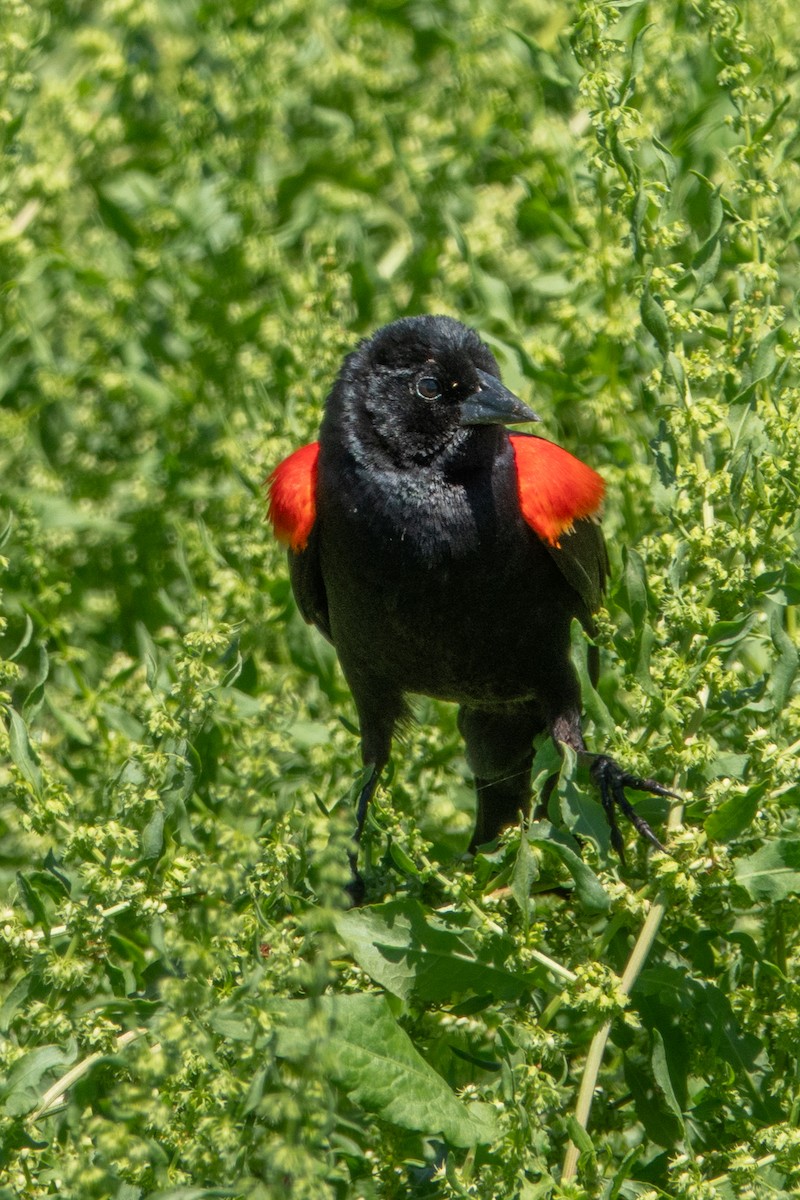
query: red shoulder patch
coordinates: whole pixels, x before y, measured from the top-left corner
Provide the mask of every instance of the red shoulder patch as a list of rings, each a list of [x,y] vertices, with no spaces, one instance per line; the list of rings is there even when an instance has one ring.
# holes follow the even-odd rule
[[[268,493],[268,518],[272,525],[276,538],[297,553],[306,547],[316,518],[316,492],[319,446],[317,441],[298,449],[281,462],[272,472],[266,482]]]
[[[519,501],[523,517],[540,538],[551,545],[559,547],[559,536],[570,531],[575,521],[593,514],[599,509],[604,494],[605,484],[601,476],[592,469],[560,447],[539,437],[511,435],[510,439],[515,455]]]

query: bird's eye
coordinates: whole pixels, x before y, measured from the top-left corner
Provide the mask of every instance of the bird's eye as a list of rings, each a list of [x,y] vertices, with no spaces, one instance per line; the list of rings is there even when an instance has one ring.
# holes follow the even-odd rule
[[[416,385],[417,394],[422,398],[428,400],[432,400],[438,397],[442,394],[442,386],[438,378],[431,376],[423,376],[418,379]]]

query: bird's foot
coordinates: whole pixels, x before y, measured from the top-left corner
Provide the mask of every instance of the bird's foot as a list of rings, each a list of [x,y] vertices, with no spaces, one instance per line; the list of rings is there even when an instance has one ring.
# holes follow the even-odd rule
[[[635,810],[628,800],[625,793],[626,788],[668,798],[681,799],[678,795],[657,782],[628,773],[615,760],[603,755],[596,755],[589,770],[600,791],[602,804],[611,832],[611,844],[624,864],[625,859],[623,840],[616,819],[617,808],[628,818],[640,835],[646,839],[656,848],[666,853],[665,848],[647,823]]]

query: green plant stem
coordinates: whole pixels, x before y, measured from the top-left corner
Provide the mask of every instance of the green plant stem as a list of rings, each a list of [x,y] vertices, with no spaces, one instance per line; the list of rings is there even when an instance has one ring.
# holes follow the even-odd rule
[[[108,1051],[98,1051],[88,1056],[74,1066],[48,1089],[37,1108],[28,1116],[27,1121],[35,1122],[48,1115],[60,1106],[68,1089],[87,1074],[95,1063],[108,1056]],[[124,1032],[116,1040],[115,1053],[146,1034],[146,1029],[137,1029]]]
[[[777,1154],[771,1153],[755,1161],[755,1167],[758,1169],[774,1164],[777,1160]],[[708,1181],[710,1187],[719,1187],[729,1181],[730,1177],[730,1173],[726,1172]]]
[[[620,981],[619,990],[622,995],[628,996],[646,961],[656,937],[667,906],[667,898],[662,892],[653,903],[644,922]],[[604,1053],[611,1027],[611,1020],[607,1020],[595,1034],[589,1049],[576,1105],[575,1118],[581,1130],[587,1129],[591,1106]],[[570,1141],[567,1147],[562,1172],[562,1183],[568,1182],[575,1176],[580,1152],[574,1142]],[[669,831],[674,830],[681,822],[683,806],[679,804],[672,808],[667,825]]]
[[[576,981],[577,975],[568,968],[540,951],[534,949],[528,951],[532,958],[557,976],[571,983]],[[465,906],[487,927],[495,934],[501,935],[505,932],[502,926],[492,920],[468,895],[459,895],[459,903]],[[425,868],[443,885],[449,888],[451,883],[445,876],[441,874],[427,856],[421,855],[420,860]]]

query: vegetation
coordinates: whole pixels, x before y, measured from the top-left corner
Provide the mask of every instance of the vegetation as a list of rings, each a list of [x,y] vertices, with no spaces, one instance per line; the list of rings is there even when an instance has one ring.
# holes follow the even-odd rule
[[[798,20],[791,0],[569,0],[329,0],[221,0],[6,0],[0,14],[0,309],[0,502],[5,510],[0,748],[0,1197],[91,1199],[430,1197],[726,1200],[796,1196],[800,1188],[800,815],[797,617],[800,454]],[[628,837],[628,865],[616,861],[591,782],[565,760],[544,821],[509,832],[496,850],[463,862],[473,800],[451,709],[424,701],[377,801],[365,848],[369,906],[347,912],[343,888],[359,767],[352,705],[331,651],[293,610],[283,554],[265,530],[262,480],[281,456],[313,435],[337,362],[356,339],[396,314],[449,312],[476,326],[498,354],[506,381],[544,416],[543,432],[603,471],[614,582],[600,629],[602,682],[586,692],[588,740],[681,791],[680,807],[641,801],[641,812],[669,837],[670,858]],[[560,762],[546,742],[534,764],[540,787]]]

